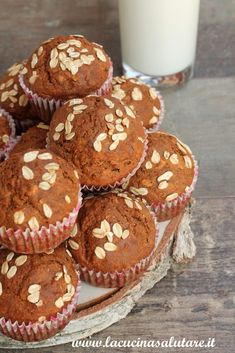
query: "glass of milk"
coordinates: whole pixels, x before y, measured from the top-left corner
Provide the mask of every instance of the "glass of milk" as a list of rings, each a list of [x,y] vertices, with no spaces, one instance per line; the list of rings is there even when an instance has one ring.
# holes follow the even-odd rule
[[[154,85],[172,85],[184,82],[192,76],[196,47],[198,20],[200,0],[119,0],[119,11],[121,40],[123,67],[124,73],[127,77],[137,77],[147,83]]]

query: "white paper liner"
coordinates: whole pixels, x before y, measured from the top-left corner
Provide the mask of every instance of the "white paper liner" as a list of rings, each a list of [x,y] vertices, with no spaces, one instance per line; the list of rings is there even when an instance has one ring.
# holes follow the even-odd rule
[[[84,281],[96,286],[111,288],[123,287],[133,281],[142,273],[146,271],[148,267],[151,262],[152,258],[156,251],[158,245],[157,240],[159,234],[158,225],[157,219],[155,214],[145,200],[139,197],[134,196],[137,200],[140,199],[145,205],[148,209],[151,215],[155,225],[156,233],[155,240],[155,244],[154,248],[149,255],[149,256],[141,260],[136,264],[128,269],[124,269],[121,271],[109,272],[105,273],[101,271],[97,272],[94,270],[89,270],[86,266],[82,266],[78,263],[76,264],[77,270],[81,273],[81,277]],[[120,189],[119,192],[126,192]],[[115,190],[110,191],[115,193]]]
[[[50,123],[52,116],[57,109],[61,106],[63,105],[64,101],[60,100],[53,99],[43,98],[39,96],[27,87],[25,83],[24,84],[24,79],[22,74],[19,74],[19,80],[20,84],[26,95],[32,103],[34,106],[39,116],[43,122]],[[108,93],[112,83],[113,68],[111,59],[109,58],[110,62],[110,66],[107,79],[97,91],[93,92],[93,94],[102,95]],[[64,100],[67,101],[68,99]]]
[[[5,152],[5,157],[6,161],[8,158],[9,160],[10,154],[13,149],[17,144],[20,140],[22,135],[21,136],[17,136],[12,142],[10,146],[9,145]]]
[[[80,290],[80,277],[77,271],[78,279],[78,284],[76,288],[75,293],[71,302],[60,312],[53,316],[48,320],[43,321],[42,323],[38,322],[31,323],[18,323],[17,321],[13,322],[2,317],[0,319],[0,330],[3,334],[12,338],[16,340],[28,342],[40,341],[48,338],[54,335],[61,330],[67,325],[76,309],[78,302]]]
[[[82,185],[82,191],[89,192],[94,192],[107,191],[112,189],[117,188],[123,184],[129,181],[131,177],[133,177],[141,166],[145,159],[147,154],[148,144],[147,133],[145,129],[145,133],[146,139],[144,143],[144,150],[139,162],[135,168],[125,177],[120,180],[115,182],[114,184],[110,184],[106,186],[99,186],[101,187],[96,186],[92,186]]]
[[[16,131],[15,127],[15,123],[12,117],[8,112],[1,108],[0,109],[0,115],[4,116],[7,120],[9,124],[11,131],[11,133],[9,137],[9,141],[6,143],[4,148],[2,149],[0,149],[0,160],[5,158],[6,151],[11,148],[11,147],[14,143]]]
[[[78,202],[76,207],[70,212],[68,216],[61,221],[57,221],[55,225],[51,224],[47,227],[43,226],[38,230],[33,231],[27,227],[24,231],[19,229],[15,232],[12,228],[6,229],[4,226],[0,227],[0,243],[5,246],[9,249],[15,252],[29,254],[47,252],[57,247],[70,236],[71,231],[76,221],[77,215],[82,203],[82,196],[81,191],[79,191],[78,198]]]

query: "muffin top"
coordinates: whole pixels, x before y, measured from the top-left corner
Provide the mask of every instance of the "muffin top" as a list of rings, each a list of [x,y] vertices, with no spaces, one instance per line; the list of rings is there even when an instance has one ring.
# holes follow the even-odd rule
[[[31,150],[24,153],[18,153],[13,155],[7,160],[0,165],[0,225],[15,230],[28,228],[32,230],[37,230],[44,226],[48,227],[49,224],[54,224],[58,221],[62,222],[76,206],[78,201],[78,193],[80,188],[77,173],[72,165],[68,162],[57,156],[45,149],[40,150]]]
[[[18,321],[19,323],[42,322],[60,312],[71,302],[78,284],[78,277],[72,259],[66,251],[64,245],[62,245],[49,254],[43,254],[25,255],[17,254],[8,250],[0,250],[0,316],[13,322]]]
[[[153,88],[134,78],[127,79],[123,76],[121,77],[114,77],[112,82],[113,84],[113,89],[112,96],[122,100],[123,102],[131,107],[135,113],[137,118],[142,121],[145,128],[150,129],[159,122],[160,116],[164,108],[163,105],[162,100],[160,100],[160,96],[157,91]]]
[[[109,272],[121,271],[124,269],[128,269],[136,264],[141,260],[149,256],[154,249],[156,237],[156,226],[151,214],[143,202],[124,192],[110,192],[112,193],[103,194],[89,199],[85,202],[78,215],[77,223],[78,227],[77,234],[68,243],[75,261],[81,265],[96,271]]]
[[[162,132],[151,133],[148,137],[149,141],[147,155],[145,161],[135,175],[130,180],[127,187],[134,194],[143,196],[149,204],[156,203],[154,204],[162,203],[173,200],[186,191],[189,191],[192,184],[195,172],[195,167],[191,152],[188,146],[181,142],[177,137],[161,131]]]
[[[11,127],[10,127],[8,119],[0,112],[0,150],[3,149],[4,149],[8,142],[9,142],[12,131],[11,132]]]
[[[128,175],[139,163],[144,151],[145,135],[145,131],[142,125],[135,117],[134,113],[128,106],[124,106],[118,99],[107,96],[100,97],[96,96],[89,96],[82,99],[74,99],[67,102],[54,113],[50,126],[49,135],[49,143],[50,149],[67,160],[71,160],[77,168],[81,183],[88,186],[106,186],[120,180]]]
[[[103,49],[99,44],[89,42],[85,37],[78,35],[71,35],[67,36],[60,36],[48,40],[40,45],[27,61],[26,67],[28,71],[24,78],[24,82],[28,88],[41,97],[54,98],[64,100],[75,97],[82,97],[99,89],[108,78],[111,64],[110,59]]]
[[[30,128],[24,133],[22,135],[17,143],[12,150],[11,149],[10,155],[20,152],[26,152],[27,150],[36,149],[41,149],[45,148],[46,144],[46,139],[49,128],[49,126],[43,123],[40,123],[36,126],[34,126]]]
[[[27,118],[27,119],[35,117],[35,113],[28,99],[20,85],[18,76],[20,72],[24,75],[27,71],[26,67],[25,69],[23,62],[19,64],[15,64],[9,68],[5,74],[0,81],[0,106],[8,112],[15,118],[19,120],[23,120]]]

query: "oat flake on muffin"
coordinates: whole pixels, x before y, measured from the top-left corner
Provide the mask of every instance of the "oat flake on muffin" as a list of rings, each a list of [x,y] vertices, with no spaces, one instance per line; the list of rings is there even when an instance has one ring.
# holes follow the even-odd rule
[[[19,83],[19,73],[24,75],[27,71],[25,66],[23,61],[23,63],[13,65],[8,69],[6,74],[0,79],[0,106],[12,115],[15,119],[20,120],[31,119],[35,120],[35,112],[32,107],[27,97],[24,92]]]
[[[141,195],[153,206],[157,213],[158,219],[162,221],[176,215],[185,208],[185,206],[189,201],[190,197],[195,185],[197,177],[197,165],[190,148],[176,137],[164,132],[160,131],[148,135],[149,141],[147,155],[145,160],[141,167],[133,177],[122,187],[137,195]]]
[[[60,99],[64,100],[75,97],[84,96],[99,89],[109,77],[111,62],[108,56],[100,45],[88,41],[85,37],[78,35],[70,35],[68,36],[59,36],[43,43],[36,50],[29,59],[26,65],[28,71],[24,77],[24,82],[26,86],[40,97]]]
[[[0,250],[0,329],[2,333],[15,339],[26,341],[32,341],[44,339],[53,335],[64,327],[69,321],[73,312],[75,311],[78,298],[79,286],[79,279],[75,269],[73,261],[66,251],[64,245],[62,245],[49,254],[24,255],[15,253],[8,250]]]
[[[73,165],[45,149],[40,150],[32,150],[25,152],[14,154],[0,165],[0,201],[1,205],[0,214],[0,243],[15,251],[28,253],[43,252],[54,248],[67,238],[68,238],[73,227],[80,204],[79,194],[80,190],[80,186],[77,173],[74,169]]]
[[[110,287],[121,286],[135,279],[142,271],[146,269],[150,262],[156,239],[156,225],[152,215],[144,203],[131,194],[115,190],[112,192],[92,197],[85,201],[78,215],[76,235],[68,241],[71,252],[80,270],[83,279],[96,285],[106,286]]]
[[[51,150],[67,160],[71,160],[77,168],[78,173],[82,184],[88,188],[102,188],[116,185],[125,181],[140,165],[143,159],[145,151],[146,139],[145,130],[142,125],[135,117],[134,113],[129,107],[124,105],[117,99],[110,96],[88,96],[82,99],[74,99],[67,102],[55,112],[50,125],[49,136],[49,147]]]
[[[113,96],[121,100],[132,108],[136,115],[139,120],[143,123],[144,127],[150,130],[157,130],[160,126],[164,116],[164,104],[162,96],[154,88],[147,85],[135,78],[127,78],[123,76],[119,77],[118,76],[113,78],[112,82],[113,86],[112,96]]]

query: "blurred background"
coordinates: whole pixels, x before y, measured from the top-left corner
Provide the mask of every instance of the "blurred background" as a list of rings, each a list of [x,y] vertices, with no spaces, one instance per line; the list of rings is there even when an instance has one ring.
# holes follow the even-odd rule
[[[88,37],[89,40],[100,42],[111,56],[113,60],[116,74],[120,74],[122,69],[121,64],[120,38],[119,34],[118,11],[118,0],[112,0],[4,0],[0,0],[0,74],[14,62],[20,61],[29,55],[39,43],[49,37],[61,34],[66,34],[81,33]],[[235,0],[201,0],[198,39],[198,45],[194,77],[222,77],[234,75],[235,71],[234,67],[235,57]]]

